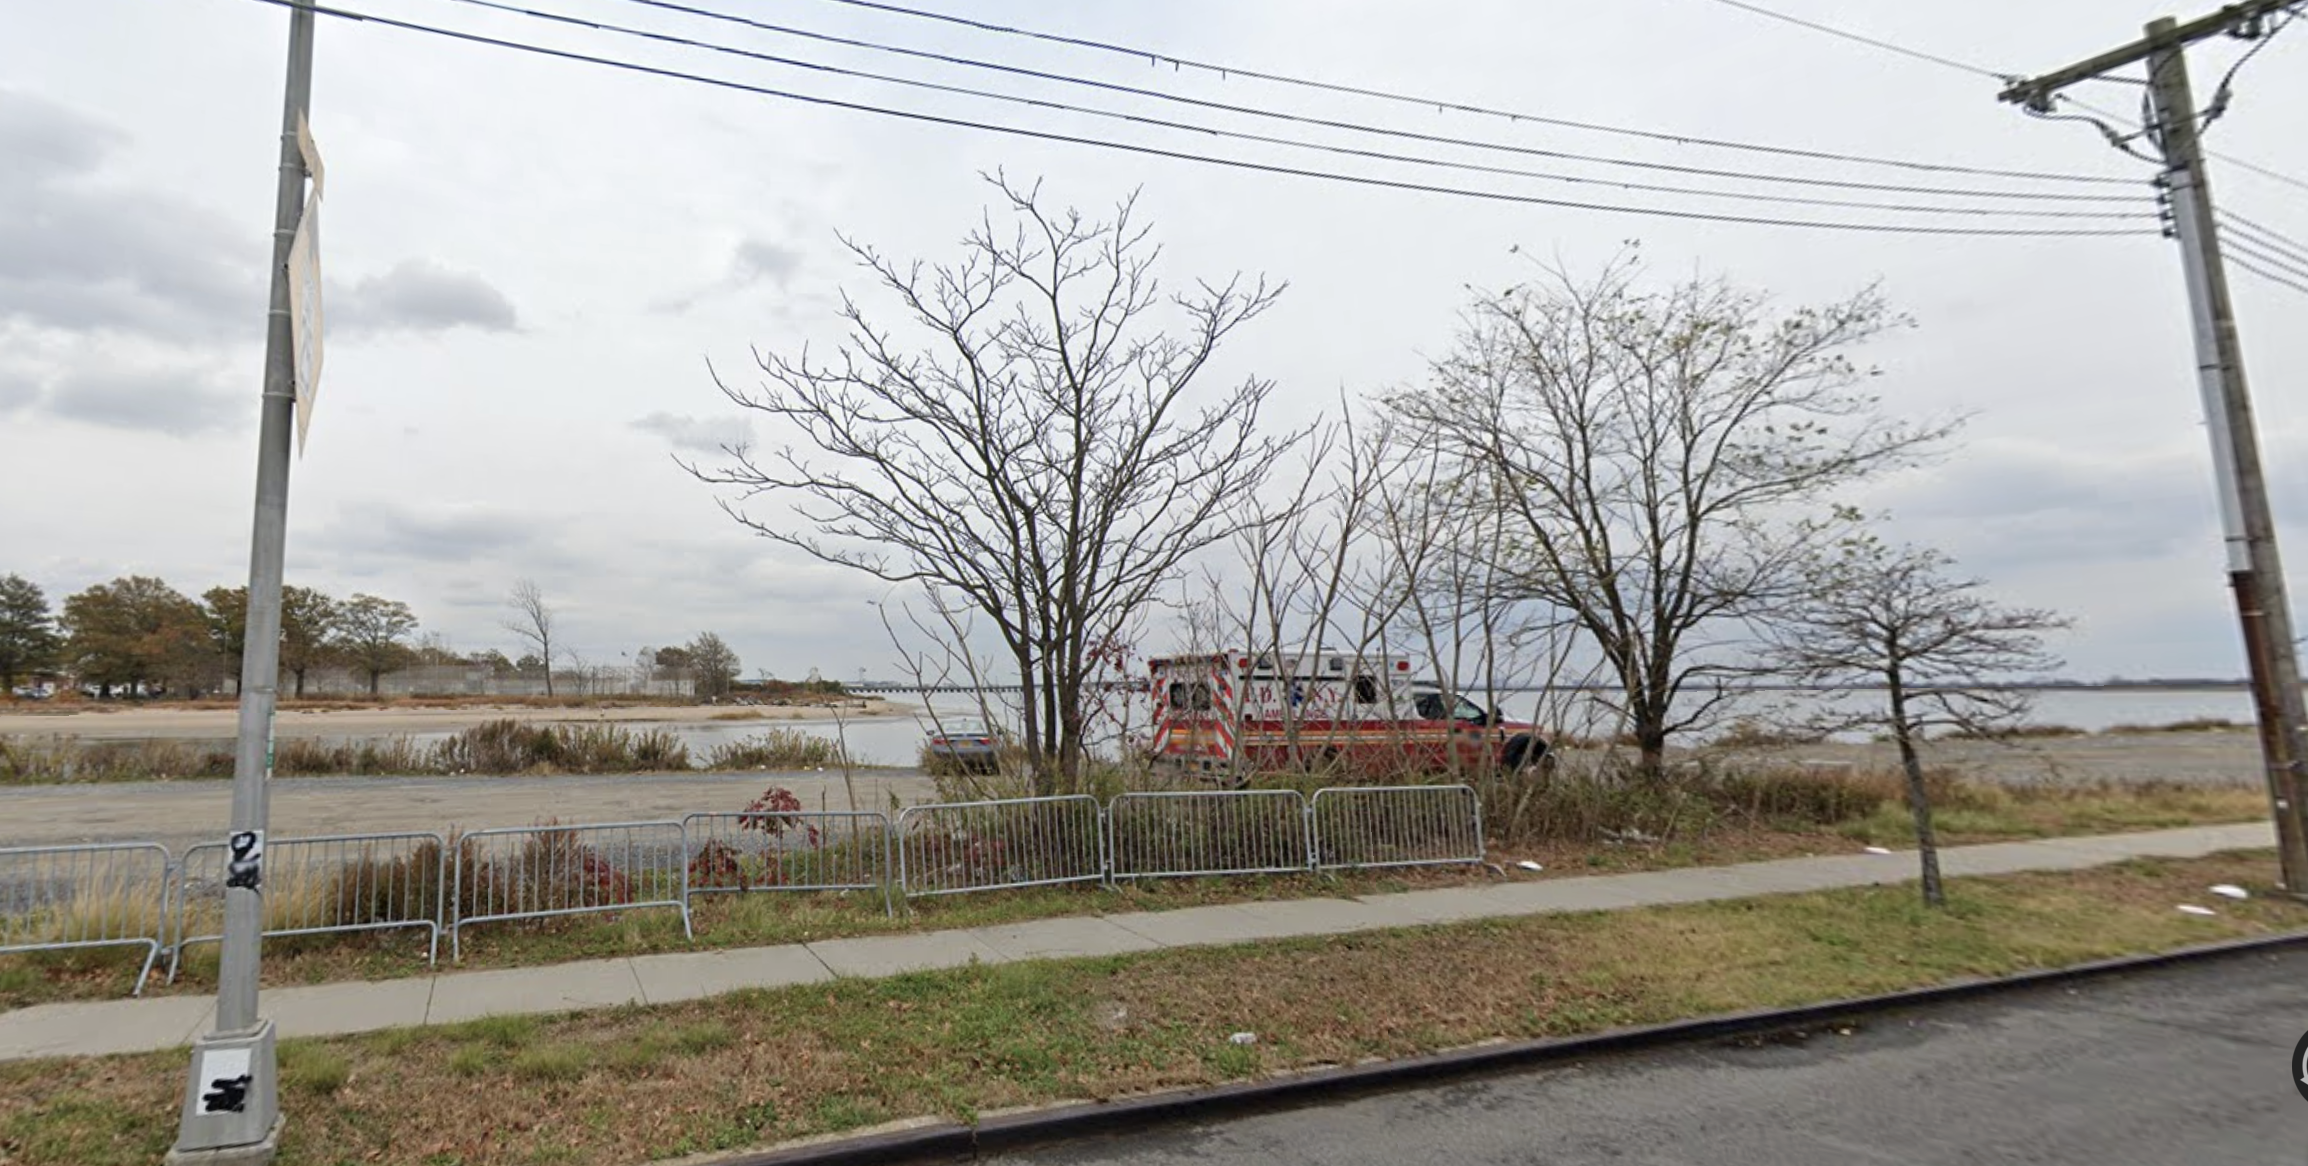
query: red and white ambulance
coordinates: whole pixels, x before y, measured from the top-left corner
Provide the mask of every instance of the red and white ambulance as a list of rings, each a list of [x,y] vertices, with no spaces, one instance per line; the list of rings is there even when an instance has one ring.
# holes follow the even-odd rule
[[[1224,651],[1150,659],[1153,728],[1151,750],[1155,761],[1195,771],[1228,772],[1335,767],[1353,772],[1386,773],[1457,767],[1501,766],[1516,770],[1538,765],[1549,747],[1531,724],[1504,720],[1495,712],[1413,677],[1411,661],[1401,657],[1322,651],[1293,653]]]

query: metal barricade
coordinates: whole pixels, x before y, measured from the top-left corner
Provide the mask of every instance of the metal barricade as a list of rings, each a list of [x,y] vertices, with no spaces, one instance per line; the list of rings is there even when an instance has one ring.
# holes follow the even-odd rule
[[[432,832],[397,832],[266,839],[262,863],[262,934],[267,937],[412,928],[428,932],[428,962],[436,965],[447,871],[445,837]],[[187,945],[221,941],[228,849],[222,842],[196,845],[185,852],[176,882],[174,943],[167,978],[175,981]]]
[[[897,881],[892,867],[889,818],[879,812],[796,811],[690,813],[681,820],[687,849],[685,896],[712,893],[767,891],[881,891],[886,914],[894,914],[891,887]]]
[[[1258,790],[1124,793],[1116,796],[1108,805],[1107,816],[1111,875],[1114,879],[1297,872],[1308,870],[1310,853],[1306,801],[1296,790]]]
[[[1318,869],[1481,863],[1484,857],[1480,799],[1474,790],[1464,785],[1437,786],[1343,787],[1319,789],[1310,802],[1313,865]]]
[[[908,897],[1103,880],[1105,868],[1103,814],[1099,801],[1086,794],[974,802],[920,805],[903,809],[895,825],[899,841],[901,887]]]
[[[153,842],[0,849],[0,954],[113,946],[143,946],[147,951],[135,982],[134,995],[139,995],[166,941],[170,855],[166,848]]]
[[[480,922],[545,918],[658,906],[679,910],[685,936],[694,937],[684,889],[687,849],[680,823],[673,820],[488,829],[468,832],[455,839],[450,931],[453,959],[461,958],[461,930]]]

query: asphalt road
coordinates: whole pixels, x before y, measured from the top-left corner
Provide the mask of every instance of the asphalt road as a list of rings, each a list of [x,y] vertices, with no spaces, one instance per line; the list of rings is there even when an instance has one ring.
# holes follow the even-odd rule
[[[846,809],[847,791],[837,771],[529,777],[343,777],[275,778],[271,784],[270,831],[282,837],[344,833],[526,826],[554,817],[565,822],[610,822],[678,817],[687,812],[741,810],[770,785],[789,787],[808,809]],[[230,781],[196,781],[0,787],[0,847],[111,841],[159,841],[179,852],[193,842],[218,840],[229,827]],[[912,770],[861,770],[855,775],[858,809],[886,810],[892,792],[907,803],[931,800],[931,783]]]
[[[1846,1035],[1831,1029],[1794,1038],[1690,1047],[1384,1094],[1207,1124],[1168,1127],[1133,1137],[1067,1144],[995,1160],[1013,1166],[1158,1166],[1217,1163],[1465,1166],[1620,1163],[1666,1166],[1808,1166],[2071,1163],[2093,1166],[2301,1166],[2308,1163],[2308,1108],[2288,1074],[2290,1053],[2308,1018],[2308,951],[2255,955],[1869,1020]]]

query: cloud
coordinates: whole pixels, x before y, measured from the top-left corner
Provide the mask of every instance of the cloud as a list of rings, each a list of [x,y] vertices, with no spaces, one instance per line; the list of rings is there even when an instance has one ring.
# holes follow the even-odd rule
[[[795,249],[749,236],[740,241],[732,258],[731,269],[733,282],[741,286],[765,280],[783,288],[802,266],[804,256]]]
[[[12,158],[21,173],[78,174],[93,170],[107,152],[126,142],[126,135],[116,128],[84,116],[68,108],[25,93],[0,88],[0,153]]]
[[[2085,458],[2050,442],[1992,440],[1975,443],[1945,464],[1886,483],[1871,494],[1870,504],[1887,507],[1902,531],[1916,530],[1963,561],[1968,569],[1992,576],[2053,561],[2068,567],[2153,559],[2196,545],[2216,518],[2206,473],[2190,449],[2172,445]]]
[[[751,441],[752,433],[749,422],[742,418],[732,417],[701,418],[662,412],[656,412],[629,422],[632,428],[664,437],[677,449],[706,453],[719,453],[727,446],[745,445]]]
[[[185,436],[228,429],[256,413],[253,391],[244,406],[218,385],[213,374],[179,369],[149,368],[70,373],[56,381],[44,400],[43,410],[52,415],[110,428]],[[0,404],[5,404],[5,390],[0,388]]]
[[[5,414],[36,404],[44,395],[40,386],[29,381],[12,377],[0,376],[0,414]]]
[[[207,336],[237,328],[253,332],[261,327],[263,299],[263,239],[203,207],[176,197],[166,187],[115,188],[91,177],[127,136],[68,108],[10,91],[0,91],[0,168],[0,324],[22,322],[74,332],[118,330],[168,337]]]
[[[709,297],[767,283],[782,291],[787,290],[806,262],[804,253],[793,247],[752,236],[740,239],[731,252],[724,275],[712,283],[692,292],[659,300],[651,305],[652,311],[677,314],[686,312]]]
[[[492,332],[515,332],[519,327],[514,307],[502,292],[477,275],[455,271],[428,259],[405,260],[383,275],[368,277],[335,292],[330,301],[330,321],[350,332],[443,332],[463,327]]]
[[[482,504],[453,502],[413,505],[382,499],[350,501],[308,541],[309,548],[333,554],[337,569],[349,574],[369,574],[368,566],[381,562],[405,575],[407,563],[466,565],[482,560],[553,558],[539,555],[539,543],[548,533],[566,525],[566,516],[532,514]]]

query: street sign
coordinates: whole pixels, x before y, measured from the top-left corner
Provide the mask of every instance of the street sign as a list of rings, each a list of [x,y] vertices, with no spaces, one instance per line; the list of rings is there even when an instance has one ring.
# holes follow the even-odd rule
[[[295,230],[288,258],[289,306],[294,362],[294,384],[299,454],[305,449],[323,361],[324,316],[319,255],[320,209],[326,174],[308,124],[299,116],[298,141],[311,182],[310,193]]]

